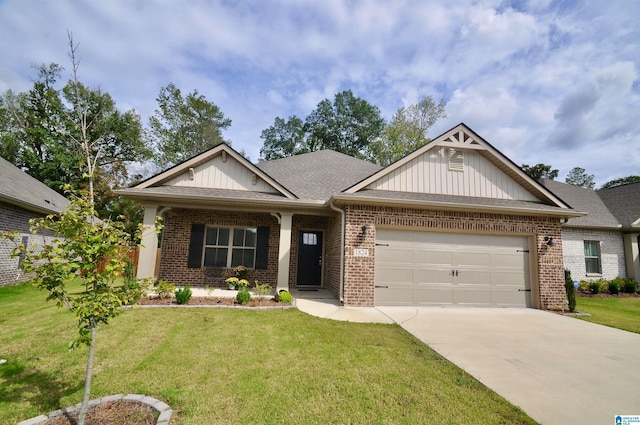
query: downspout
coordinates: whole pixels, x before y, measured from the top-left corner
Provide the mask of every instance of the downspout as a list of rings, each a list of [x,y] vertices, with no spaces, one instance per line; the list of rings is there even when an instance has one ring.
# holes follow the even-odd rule
[[[329,203],[330,208],[335,211],[339,212],[341,215],[341,233],[340,256],[340,276],[339,293],[339,297],[340,305],[344,305],[344,269],[345,247],[346,216],[344,210],[337,207],[333,204],[333,199],[331,199]]]

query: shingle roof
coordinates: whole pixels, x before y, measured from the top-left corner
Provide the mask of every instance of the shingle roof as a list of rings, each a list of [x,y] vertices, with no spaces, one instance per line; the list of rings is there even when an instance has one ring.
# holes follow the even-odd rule
[[[446,206],[455,207],[461,205],[466,205],[470,207],[477,207],[482,209],[495,208],[528,211],[532,213],[542,213],[546,212],[563,213],[567,213],[566,209],[538,202],[489,198],[449,195],[422,193],[404,192],[381,190],[362,190],[353,194],[345,195],[352,199],[356,199],[391,200],[400,203],[404,201],[413,201],[437,204],[446,207]]]
[[[629,227],[640,218],[640,183],[632,183],[606,189],[601,189],[596,192],[623,227]]]
[[[67,208],[69,202],[66,198],[18,168],[0,156],[0,200],[30,210],[47,214],[60,212]]]
[[[571,206],[574,210],[588,212],[588,216],[573,218],[569,219],[566,225],[570,226],[604,228],[620,228],[620,222],[611,212],[596,191],[547,179],[540,179],[541,183]]]
[[[279,182],[301,199],[328,200],[331,196],[344,190],[381,169],[383,167],[331,150],[322,150],[304,154],[260,163],[256,166]]]

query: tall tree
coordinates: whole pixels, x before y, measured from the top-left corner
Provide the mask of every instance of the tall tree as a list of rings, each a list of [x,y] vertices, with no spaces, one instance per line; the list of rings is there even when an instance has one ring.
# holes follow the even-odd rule
[[[54,88],[63,68],[54,63],[38,67],[38,78],[29,92],[18,94],[8,91],[3,94],[0,109],[0,132],[2,139],[9,142],[2,150],[3,156],[35,178],[61,193],[63,184],[70,184],[75,190],[88,183],[85,167],[90,165],[95,167],[94,179],[98,180],[104,175],[123,186],[128,180],[126,162],[146,160],[150,157],[151,151],[142,135],[142,128],[139,116],[133,111],[120,112],[109,94],[97,89],[89,89],[78,80],[71,80],[60,90]],[[93,154],[100,153],[93,164],[89,164],[79,142],[84,136],[93,143],[89,146]],[[82,103],[87,135],[81,134],[82,130],[77,124],[78,110],[76,105]]]
[[[275,119],[274,124],[262,132],[261,137],[264,141],[261,150],[261,160],[270,160],[325,149],[330,149],[364,159],[366,156],[369,144],[380,135],[384,126],[384,121],[381,117],[379,109],[365,100],[355,96],[348,90],[336,94],[332,103],[329,99],[322,100],[312,112],[303,121],[295,115],[286,120],[279,117]]]
[[[441,118],[446,118],[446,103],[443,99],[437,104],[431,96],[423,96],[418,103],[405,107],[398,108],[391,121],[385,127],[380,138],[375,139],[369,146],[367,158],[380,165],[387,166],[428,143],[430,139],[426,136],[432,126]]]
[[[157,99],[158,107],[153,116],[149,119],[150,133],[156,145],[157,152],[155,158],[156,163],[161,169],[174,165],[223,142],[222,131],[231,125],[231,120],[226,118],[218,106],[208,100],[196,90],[183,97],[181,90],[171,83],[161,89]]]
[[[565,180],[566,183],[571,185],[578,186],[590,189],[594,189],[595,185],[594,179],[595,177],[594,175],[590,175],[586,173],[585,169],[578,167],[574,167],[568,174]]]
[[[601,189],[610,188],[619,186],[632,183],[636,183],[640,182],[640,176],[635,175],[631,175],[626,177],[612,180],[606,183],[601,186]]]
[[[551,165],[540,163],[534,166],[530,166],[526,164],[522,164],[521,169],[525,171],[528,175],[537,180],[542,179],[546,179],[553,180],[558,177],[559,171],[558,169],[553,169]]]
[[[306,142],[305,126],[303,121],[298,117],[294,115],[285,120],[277,116],[273,125],[262,131],[261,136],[264,142],[263,146],[260,151],[261,159],[267,161],[308,152]]]

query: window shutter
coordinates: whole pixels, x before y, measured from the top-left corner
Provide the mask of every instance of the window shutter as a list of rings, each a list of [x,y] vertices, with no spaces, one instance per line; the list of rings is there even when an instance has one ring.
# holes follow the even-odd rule
[[[270,228],[267,226],[263,227],[258,227],[257,231],[256,252],[255,269],[267,269],[268,267],[269,236],[269,232]]]
[[[189,246],[188,263],[187,268],[201,268],[202,262],[203,243],[204,239],[205,228],[204,224],[192,224],[191,229],[190,241]]]

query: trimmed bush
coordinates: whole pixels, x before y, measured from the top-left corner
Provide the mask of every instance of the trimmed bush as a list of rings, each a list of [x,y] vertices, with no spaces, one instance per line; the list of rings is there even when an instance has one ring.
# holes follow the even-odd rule
[[[239,291],[236,297],[237,302],[240,304],[246,304],[250,301],[251,297],[251,296],[249,292],[246,288],[239,290]]]
[[[179,289],[175,292],[175,297],[178,304],[187,304],[191,298],[192,296],[192,292],[189,287],[188,285],[187,287]]]
[[[571,278],[571,274],[570,270],[566,269],[564,270],[565,276],[565,286],[567,297],[568,303],[568,307],[570,312],[574,312],[576,305],[576,297],[575,288],[573,283],[573,279]]]
[[[159,280],[156,285],[154,290],[159,298],[163,299],[171,297],[174,293],[176,289],[175,284],[168,282],[164,280]]]
[[[635,279],[631,278],[625,278],[622,287],[623,292],[628,293],[636,293],[638,290],[638,283]]]
[[[621,288],[624,284],[624,280],[619,277],[617,277],[608,282],[608,292],[611,294],[618,294]]]
[[[277,298],[278,302],[287,303],[291,303],[292,301],[292,296],[288,291],[284,290],[283,290],[278,293],[278,297]]]
[[[598,281],[593,281],[589,283],[589,289],[590,293],[595,294],[596,294],[600,293],[601,287],[600,282]]]

